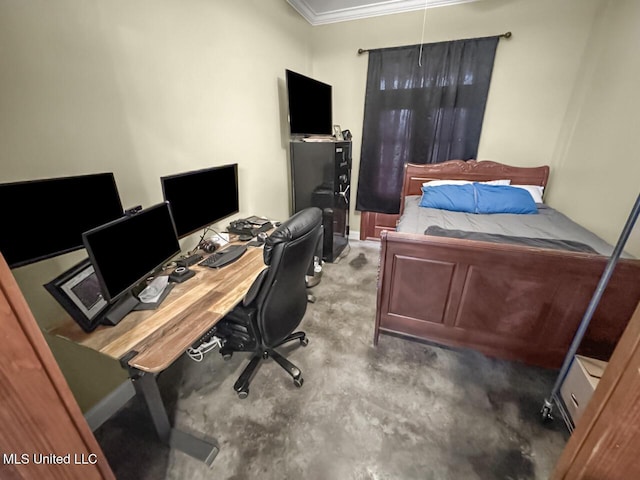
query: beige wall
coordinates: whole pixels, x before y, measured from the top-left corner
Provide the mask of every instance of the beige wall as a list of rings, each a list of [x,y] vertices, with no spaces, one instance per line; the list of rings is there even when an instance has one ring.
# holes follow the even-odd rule
[[[308,73],[311,65],[308,33],[312,28],[283,0],[247,0],[236,2],[221,0],[88,0],[28,1],[0,0],[0,182],[108,171],[114,171],[125,208],[139,204],[149,206],[162,200],[160,175],[234,162],[239,164],[241,215],[259,214],[282,220],[289,214],[288,198],[287,145],[283,138],[282,92],[285,67]],[[48,339],[82,408],[86,410],[126,377],[117,363],[58,339]],[[41,286],[87,255],[84,250],[13,270],[37,321],[45,328],[53,324],[63,311]],[[45,241],[49,232],[42,232],[34,225],[34,233]],[[192,248],[193,238],[185,241]]]
[[[603,2],[598,14],[564,123],[554,159],[555,173],[553,183],[557,188],[551,188],[548,201],[554,206],[610,242],[616,243],[636,199],[640,193],[640,139],[637,116],[640,111],[640,94],[637,89],[640,76],[640,57],[637,52],[640,38],[640,3],[636,0],[611,0]],[[640,225],[635,225],[625,250],[640,258]]]
[[[356,53],[357,49],[420,43],[422,12],[415,12],[311,28],[284,0],[246,0],[238,2],[219,0],[60,0],[54,3],[43,0],[0,0],[0,182],[114,170],[125,206],[150,205],[161,200],[160,175],[232,162],[240,163],[241,215],[256,213],[284,219],[289,212],[284,71],[286,67],[328,82],[334,86],[334,122],[354,133],[354,180],[358,175],[367,57]],[[500,41],[478,157],[519,165],[551,164],[552,174],[547,201],[614,243],[637,194],[640,163],[633,155],[640,149],[640,137],[631,129],[640,99],[635,87],[640,65],[634,50],[640,25],[640,5],[635,0],[487,0],[428,10],[425,42],[493,35],[512,30],[513,38]],[[125,378],[123,371],[112,361],[58,339],[48,339],[82,408],[86,410]],[[14,270],[17,279],[40,325],[50,327],[63,312],[41,286],[86,255],[81,251]],[[639,255],[637,227],[629,251]],[[359,214],[352,219],[352,230],[359,229]],[[625,173],[606,175],[611,170]]]

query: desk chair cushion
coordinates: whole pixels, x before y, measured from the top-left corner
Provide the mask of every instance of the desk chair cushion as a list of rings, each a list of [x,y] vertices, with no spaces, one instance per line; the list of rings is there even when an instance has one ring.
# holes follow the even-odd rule
[[[256,299],[258,294],[265,279],[269,271],[268,267],[260,273],[247,292],[244,297],[242,305],[245,307],[251,306]]]
[[[319,208],[313,207],[298,212],[279,226],[265,242],[264,259],[269,266],[268,273],[262,282],[262,286],[253,303],[257,308],[257,325],[265,346],[272,347],[288,336],[299,324],[307,309],[307,294],[305,278],[319,239],[322,234],[322,213]]]
[[[313,228],[317,226],[317,222],[321,220],[321,211],[315,212],[313,208],[308,210],[299,212],[281,225],[266,239],[263,254],[264,261],[266,265],[271,265],[273,250],[276,245],[296,239],[310,232]],[[252,285],[243,300],[243,306],[249,306],[256,300],[257,296],[261,289],[262,284],[265,280],[269,271],[269,267],[261,272]],[[322,242],[318,242],[320,246]],[[295,216],[296,220],[293,220]]]
[[[322,212],[319,208],[313,207],[298,212],[284,222],[266,239],[264,249],[264,261],[266,265],[271,265],[272,255],[275,246],[281,243],[297,239],[313,230],[318,224],[322,222]]]
[[[253,355],[249,363],[233,386],[241,399],[248,395],[251,379],[262,360],[272,358],[292,377],[296,386],[300,387],[304,383],[299,369],[274,349],[281,345],[297,339],[303,347],[308,343],[305,332],[294,332],[304,316],[307,306],[306,275],[323,235],[322,212],[319,208],[311,207],[296,214],[277,228],[265,242],[263,258],[267,267],[256,279],[248,291],[242,304],[236,306],[218,325],[218,331],[225,340],[224,346],[220,349],[220,353],[227,358],[235,351],[252,351]]]

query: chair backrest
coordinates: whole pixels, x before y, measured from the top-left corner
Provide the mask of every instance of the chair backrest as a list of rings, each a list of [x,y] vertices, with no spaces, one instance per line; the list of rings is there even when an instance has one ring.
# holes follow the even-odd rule
[[[300,211],[284,222],[267,238],[264,248],[264,262],[269,265],[254,304],[257,308],[257,326],[263,342],[266,346],[273,346],[293,332],[304,316],[307,306],[307,295],[305,277],[315,254],[318,243],[322,237],[322,211],[318,208],[312,207]]]

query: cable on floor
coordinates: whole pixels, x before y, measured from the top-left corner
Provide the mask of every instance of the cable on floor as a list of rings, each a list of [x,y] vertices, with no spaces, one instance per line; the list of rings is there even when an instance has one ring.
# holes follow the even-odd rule
[[[217,336],[213,336],[207,341],[194,348],[195,347],[189,347],[186,351],[190,358],[196,362],[200,362],[204,359],[204,355],[217,348],[221,348],[223,345],[223,340]]]

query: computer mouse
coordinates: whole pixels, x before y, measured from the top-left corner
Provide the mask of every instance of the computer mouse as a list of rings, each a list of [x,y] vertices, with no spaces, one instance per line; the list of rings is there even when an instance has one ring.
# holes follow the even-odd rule
[[[253,239],[253,236],[249,234],[241,234],[243,235],[239,235],[238,239],[241,241],[249,241]]]
[[[257,240],[258,242],[263,243],[265,242],[267,238],[267,234],[264,232],[259,232],[257,236]]]

